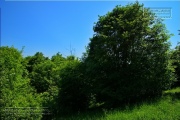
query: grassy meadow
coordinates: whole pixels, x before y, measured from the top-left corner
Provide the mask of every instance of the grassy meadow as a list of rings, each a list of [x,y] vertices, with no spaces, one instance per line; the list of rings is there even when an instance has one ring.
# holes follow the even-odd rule
[[[123,109],[118,108],[113,110],[105,110],[93,112],[80,113],[76,115],[65,117],[58,117],[57,120],[180,120],[180,87],[170,90],[164,91],[163,96],[155,101],[151,102],[144,102],[138,105],[137,104],[132,107],[128,106],[127,106]]]

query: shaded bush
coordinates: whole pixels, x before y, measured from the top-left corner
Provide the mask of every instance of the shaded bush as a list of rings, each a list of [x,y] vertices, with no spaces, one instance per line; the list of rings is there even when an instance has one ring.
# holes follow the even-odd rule
[[[61,79],[59,89],[59,95],[58,99],[59,113],[62,114],[68,114],[77,113],[77,112],[86,110],[88,107],[88,99],[85,90],[87,89],[83,78],[83,73],[81,67],[81,63],[77,60],[69,60],[64,67],[64,68],[61,69],[60,75]]]

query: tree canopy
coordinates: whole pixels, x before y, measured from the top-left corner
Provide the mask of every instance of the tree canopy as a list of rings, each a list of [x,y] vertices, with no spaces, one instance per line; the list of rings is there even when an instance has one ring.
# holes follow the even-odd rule
[[[163,90],[170,89],[174,85],[179,86],[180,77],[180,48],[179,44],[174,50],[170,50],[170,44],[168,41],[171,35],[167,30],[162,20],[156,17],[148,8],[144,8],[144,5],[136,2],[125,6],[117,6],[111,11],[104,15],[99,17],[93,28],[94,34],[90,40],[85,52],[80,60],[73,55],[65,57],[58,53],[52,56],[51,58],[45,57],[43,53],[39,52],[36,53],[32,56],[23,57],[22,52],[13,47],[0,47],[0,106],[1,118],[14,119],[52,119],[59,115],[69,115],[69,114],[82,112],[99,108],[114,108],[129,104],[138,102],[142,100],[149,99],[160,96]],[[38,108],[39,114],[30,113],[28,111],[23,114],[6,114],[5,109],[10,107],[12,108],[21,107],[24,109],[33,107],[34,108]],[[48,110],[44,110],[43,108],[48,108]]]

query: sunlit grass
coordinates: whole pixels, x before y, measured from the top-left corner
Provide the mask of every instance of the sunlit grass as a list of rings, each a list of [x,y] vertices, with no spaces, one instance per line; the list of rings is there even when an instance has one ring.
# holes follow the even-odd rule
[[[180,87],[176,87],[178,88],[175,88],[171,90],[164,91],[164,93],[180,93]]]
[[[116,110],[108,113],[105,118],[107,119],[105,120],[117,120],[115,119],[124,120],[166,120],[179,120],[180,118],[180,100],[176,100],[172,101],[171,97],[167,97],[163,99],[156,103],[149,104],[145,103],[138,107],[134,107],[133,110],[128,110],[120,111]]]

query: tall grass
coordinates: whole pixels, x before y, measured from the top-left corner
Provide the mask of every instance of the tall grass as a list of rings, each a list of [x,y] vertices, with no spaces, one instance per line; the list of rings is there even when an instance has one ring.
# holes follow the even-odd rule
[[[128,105],[125,109],[105,110],[94,112],[81,113],[77,115],[66,117],[60,117],[56,119],[59,120],[180,120],[180,88],[176,88],[176,89],[165,91],[164,94],[161,99],[160,99],[155,102],[145,102],[140,105],[135,105],[134,107],[130,107]]]

